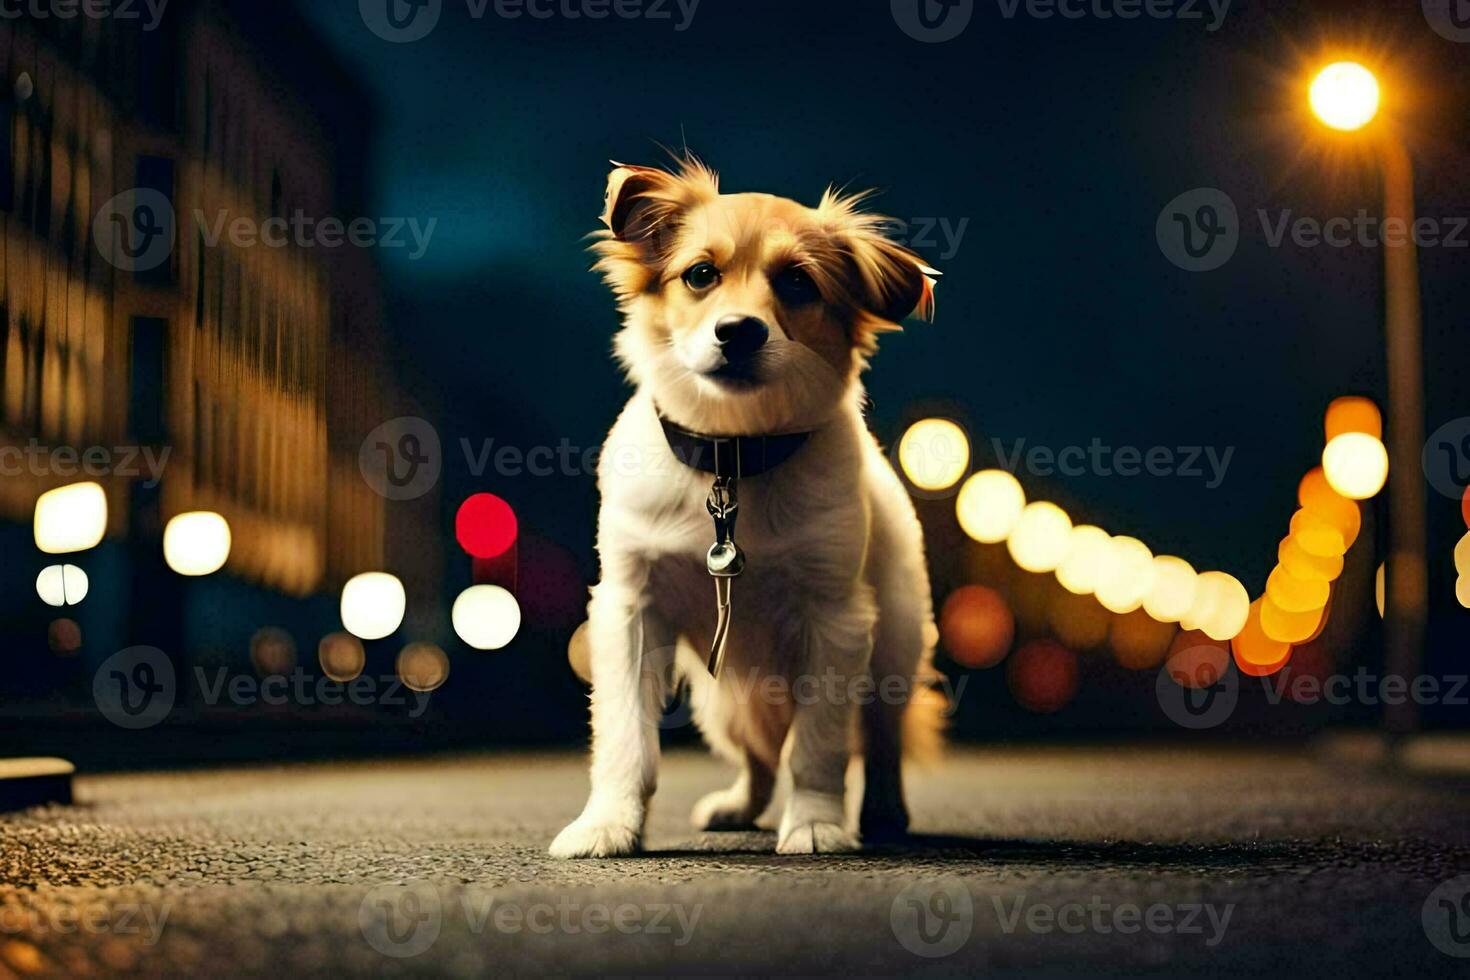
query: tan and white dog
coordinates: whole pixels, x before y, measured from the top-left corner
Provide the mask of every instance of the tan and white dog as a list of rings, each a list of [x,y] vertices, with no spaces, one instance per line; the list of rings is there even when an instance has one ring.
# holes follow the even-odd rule
[[[932,313],[932,270],[882,233],[886,219],[857,210],[862,197],[828,191],[815,209],[765,194],[721,194],[715,173],[690,159],[671,171],[617,165],[610,175],[596,266],[616,294],[624,320],[615,351],[637,389],[610,432],[599,466],[601,576],[588,607],[593,690],[591,793],[582,814],[555,838],[550,854],[567,858],[626,855],[638,849],[657,776],[660,716],[673,685],[687,680],[696,722],[715,751],[741,767],[734,784],[699,801],[692,816],[702,830],[749,829],[769,804],[784,751],[793,788],[779,825],[777,851],[788,854],[854,850],[860,839],[844,818],[845,773],[856,746],[864,754],[864,793],[859,824],[864,837],[903,833],[908,823],[900,776],[903,743],[937,745],[943,701],[929,690],[934,629],[921,530],[908,494],[864,424],[859,377],[879,335],[910,315]],[[732,436],[750,461],[771,445],[779,464],[740,473],[737,542],[747,556],[744,573],[734,581],[728,652],[717,680],[705,666],[716,623],[716,592],[705,558],[716,537],[707,505],[714,477],[675,449],[676,432],[684,450]]]

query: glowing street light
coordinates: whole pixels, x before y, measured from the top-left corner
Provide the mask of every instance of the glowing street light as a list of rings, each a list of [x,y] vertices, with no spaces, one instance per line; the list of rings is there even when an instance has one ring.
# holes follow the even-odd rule
[[[344,585],[341,596],[340,611],[344,628],[353,635],[364,640],[376,640],[384,638],[395,632],[401,624],[406,610],[406,594],[401,581],[393,575],[381,572],[370,572],[355,576]]]
[[[1380,102],[1379,84],[1374,74],[1358,62],[1344,61],[1328,65],[1320,71],[1311,83],[1309,97],[1312,110],[1325,125],[1341,131],[1356,131],[1368,124],[1377,114]]]
[[[1384,234],[1386,370],[1389,398],[1387,443],[1389,494],[1385,672],[1407,677],[1420,675],[1427,610],[1427,515],[1424,484],[1418,479],[1420,451],[1424,443],[1423,361],[1420,288],[1416,245],[1412,231],[1415,221],[1413,159],[1391,120],[1377,119],[1382,95],[1379,82],[1367,68],[1355,62],[1336,62],[1321,69],[1310,84],[1307,98],[1316,117],[1341,134],[1365,131],[1370,124],[1383,178],[1383,226],[1401,229],[1398,234]],[[1394,733],[1412,731],[1417,723],[1414,699],[1403,699],[1385,708],[1385,723]],[[1262,622],[1270,636],[1273,613],[1270,603],[1262,609]],[[1324,470],[1340,494],[1331,469],[1324,458]],[[1328,436],[1334,444],[1345,435]]]
[[[520,630],[522,615],[518,602],[510,592],[499,586],[486,584],[473,586],[461,593],[454,603],[451,612],[451,620],[456,633],[468,646],[479,650],[497,650],[507,646]]]

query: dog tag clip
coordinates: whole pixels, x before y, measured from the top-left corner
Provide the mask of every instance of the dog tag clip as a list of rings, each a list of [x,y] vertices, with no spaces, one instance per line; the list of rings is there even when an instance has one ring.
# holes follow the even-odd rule
[[[731,618],[731,582],[742,573],[745,563],[745,555],[734,539],[738,505],[734,478],[720,476],[715,479],[707,501],[707,508],[714,522],[716,540],[707,553],[706,564],[708,572],[716,580],[717,622],[707,666],[713,676],[718,677],[727,644]]]

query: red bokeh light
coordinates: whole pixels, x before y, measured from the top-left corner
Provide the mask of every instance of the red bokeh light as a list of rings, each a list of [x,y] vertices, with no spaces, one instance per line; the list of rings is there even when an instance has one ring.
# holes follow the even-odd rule
[[[994,590],[980,585],[968,585],[955,590],[946,601],[941,612],[939,628],[942,642],[954,660],[965,667],[980,669],[991,667],[999,663],[1009,651],[1015,635],[1015,622],[1011,611],[1002,597]]]
[[[1462,497],[1461,506],[1462,512],[1462,516],[1468,528],[1470,528],[1470,485],[1468,485]]]
[[[505,501],[491,493],[479,493],[470,497],[461,505],[456,516],[455,529],[457,541],[466,552],[477,558],[487,559],[502,555],[514,545],[518,534],[518,521],[513,511]]]
[[[1008,660],[1007,679],[1014,697],[1026,709],[1040,713],[1053,713],[1066,706],[1077,693],[1080,677],[1078,659],[1072,652],[1053,640],[1033,640],[1015,651]]]

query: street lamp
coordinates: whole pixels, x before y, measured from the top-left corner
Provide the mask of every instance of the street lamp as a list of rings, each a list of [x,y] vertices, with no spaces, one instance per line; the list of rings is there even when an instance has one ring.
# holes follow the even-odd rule
[[[1390,120],[1381,120],[1370,131],[1382,172],[1386,307],[1386,370],[1388,386],[1389,536],[1385,622],[1385,672],[1408,678],[1420,673],[1427,610],[1426,509],[1424,491],[1417,478],[1424,435],[1424,410],[1419,273],[1413,230],[1415,216],[1412,162],[1407,147]],[[1310,107],[1321,122],[1340,133],[1363,131],[1379,115],[1380,83],[1370,70],[1357,62],[1341,61],[1326,66],[1313,79],[1309,92]],[[1400,704],[1386,706],[1384,721],[1391,735],[1414,731],[1418,714],[1411,698]]]

